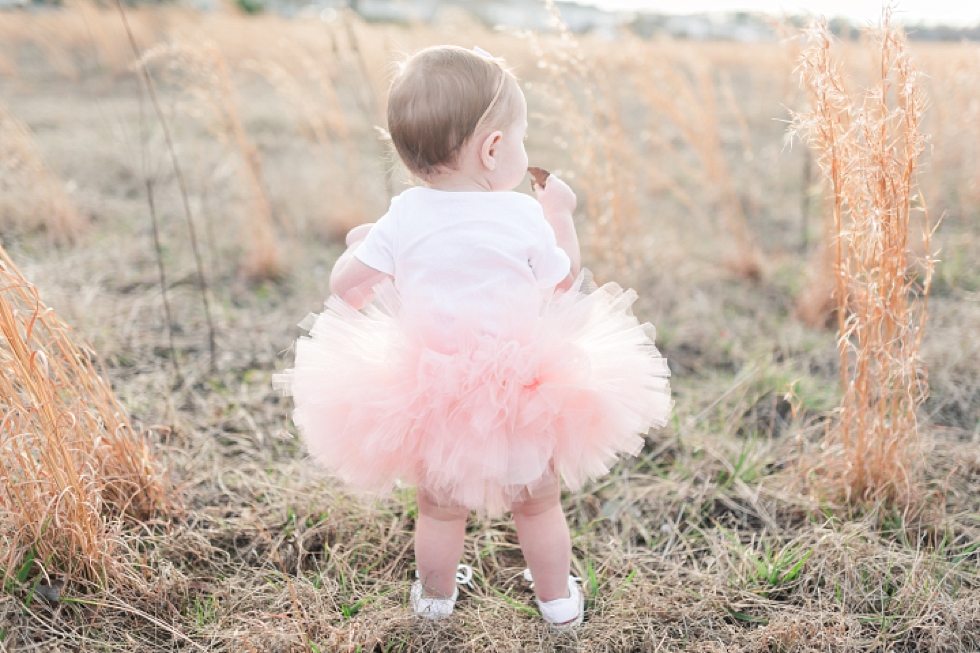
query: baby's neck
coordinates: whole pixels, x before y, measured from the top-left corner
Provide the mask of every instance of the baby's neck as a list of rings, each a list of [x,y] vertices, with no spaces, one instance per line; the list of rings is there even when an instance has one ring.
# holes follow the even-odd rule
[[[483,186],[476,182],[466,179],[451,180],[447,179],[431,180],[424,181],[427,188],[444,191],[454,192],[491,191],[488,186]]]
[[[493,189],[488,181],[477,176],[471,175],[461,171],[452,171],[433,175],[423,181],[425,186],[432,189],[453,192],[493,191]]]

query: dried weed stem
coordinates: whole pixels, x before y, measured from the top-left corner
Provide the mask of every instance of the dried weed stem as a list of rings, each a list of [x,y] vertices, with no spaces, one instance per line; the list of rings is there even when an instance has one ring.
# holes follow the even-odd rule
[[[141,56],[139,63],[145,78],[149,80],[148,65],[159,58],[167,58],[186,79],[190,93],[205,99],[217,119],[216,134],[224,141],[233,143],[242,160],[241,172],[251,196],[251,209],[248,213],[249,220],[245,232],[247,253],[242,268],[247,277],[254,281],[279,278],[284,270],[277,240],[271,207],[262,182],[261,158],[257,149],[248,136],[239,114],[235,89],[227,63],[216,44],[209,41],[199,45],[176,42],[149,50]],[[186,193],[182,182],[182,193]],[[189,203],[186,208],[189,215]]]
[[[812,110],[795,114],[792,129],[814,148],[833,194],[836,257],[835,272],[842,398],[836,425],[827,432],[826,453],[819,469],[829,487],[850,500],[908,503],[917,496],[917,411],[929,389],[919,353],[934,262],[929,258],[917,259],[909,250],[909,229],[913,207],[916,163],[927,139],[918,128],[925,104],[903,30],[891,25],[891,8],[885,7],[880,25],[869,32],[879,51],[878,79],[862,99],[849,96],[839,66],[832,61],[830,34],[825,22],[814,22],[804,30],[808,42],[800,57],[801,80],[812,92]],[[925,243],[928,249],[930,226],[926,225]],[[922,279],[915,274],[918,264]]]
[[[124,9],[120,0],[116,0],[116,6],[125,28],[127,37],[144,83],[165,138],[169,157],[177,179],[195,261],[199,288],[207,325],[211,368],[214,369],[216,362],[216,349],[215,334],[208,296],[208,287],[204,271],[202,258],[200,254],[196,230],[190,206],[189,195],[169,126],[158,99],[152,77],[142,55]]]

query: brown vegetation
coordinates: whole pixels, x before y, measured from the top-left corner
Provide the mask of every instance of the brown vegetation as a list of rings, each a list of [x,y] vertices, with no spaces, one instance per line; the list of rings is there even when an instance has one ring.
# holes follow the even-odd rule
[[[55,241],[68,242],[80,235],[86,225],[65,188],[65,184],[49,171],[38,152],[29,128],[19,120],[0,101],[0,227],[29,229],[44,228]]]
[[[931,258],[914,259],[909,249],[916,183],[916,166],[927,138],[919,129],[925,102],[903,30],[890,25],[891,9],[885,9],[881,25],[870,33],[880,52],[879,78],[859,101],[849,94],[838,65],[831,60],[831,37],[825,23],[815,23],[806,29],[808,43],[801,56],[801,77],[814,103],[809,112],[795,114],[794,129],[819,152],[818,162],[829,182],[833,202],[835,290],[842,400],[837,423],[829,428],[822,470],[849,500],[870,501],[882,499],[907,505],[919,497],[918,410],[929,390],[919,354],[934,263]],[[928,250],[933,227],[926,220],[923,246]]]
[[[2,564],[5,579],[35,560],[44,573],[64,572],[73,580],[101,581],[120,572],[115,560],[120,518],[146,522],[173,504],[162,470],[152,458],[144,437],[135,431],[102,375],[96,356],[55,313],[41,302],[35,287],[26,280],[0,246],[0,397],[0,536],[4,544]]]
[[[125,8],[142,69],[116,10],[70,2],[58,11],[0,13],[0,91],[8,113],[31,129],[31,145],[56,186],[74,179],[73,205],[92,222],[70,247],[53,248],[41,228],[43,198],[26,185],[0,188],[0,202],[18,209],[18,227],[0,226],[4,246],[58,314],[93,343],[106,363],[105,377],[82,346],[78,373],[116,397],[86,403],[146,424],[164,424],[125,441],[154,450],[185,507],[176,517],[122,516],[104,448],[70,449],[80,464],[77,515],[61,542],[92,542],[122,575],[100,586],[84,582],[82,555],[72,563],[30,548],[30,524],[0,532],[0,650],[417,651],[810,651],[969,650],[980,647],[980,457],[980,339],[976,172],[979,168],[974,104],[980,103],[976,45],[912,44],[919,90],[943,103],[922,113],[889,93],[895,153],[874,139],[855,140],[841,184],[840,220],[847,273],[843,341],[822,324],[836,302],[834,187],[825,182],[821,200],[807,150],[786,141],[787,106],[803,113],[818,106],[793,73],[800,50],[790,45],[645,41],[626,35],[614,45],[560,31],[532,36],[484,29],[460,13],[446,13],[433,26],[366,24],[350,13],[247,17],[226,9],[204,14],[167,5]],[[476,568],[474,587],[462,589],[457,618],[434,628],[412,623],[406,612],[415,506],[411,490],[378,504],[356,502],[308,463],[269,378],[284,366],[298,319],[323,305],[329,271],[347,227],[382,216],[391,195],[410,183],[378,137],[390,62],[401,53],[439,42],[482,47],[513,65],[528,97],[530,162],[561,175],[576,189],[586,262],[596,273],[637,287],[639,314],[657,325],[678,400],[673,423],[649,437],[644,452],[563,505],[573,527],[574,569],[588,588],[587,622],[571,639],[551,635],[535,616],[513,528],[507,521],[470,520],[464,561]],[[842,99],[880,119],[885,105],[854,90],[881,84],[881,47],[868,40],[831,47],[841,64]],[[947,215],[932,244],[920,237],[920,205],[901,173],[913,160],[901,111],[916,115],[932,140],[916,167],[932,212]],[[886,286],[866,283],[882,259],[857,256],[874,243],[847,226],[873,204],[890,211]],[[110,442],[122,420],[64,406],[47,420],[78,411],[92,429],[20,431]],[[841,493],[814,493],[800,481],[799,461],[822,461],[823,488],[846,487],[871,506],[843,506]],[[282,273],[256,284],[243,275],[253,250],[275,242]],[[920,326],[925,268],[915,259],[941,247],[926,332]],[[902,456],[918,464],[918,493],[902,493]],[[2,361],[10,379],[37,373],[36,362]],[[877,169],[893,186],[880,198],[863,190]],[[821,451],[843,452],[841,423],[850,424],[851,458],[821,457]],[[148,70],[158,92],[159,117],[137,77]],[[17,294],[21,339],[36,304]],[[814,328],[793,316],[807,297],[814,301]],[[212,316],[217,354],[212,362],[203,343]],[[196,220],[205,238],[197,258],[188,232]],[[67,371],[61,388],[89,392]],[[207,271],[209,305],[201,306],[201,270]],[[857,427],[862,421],[886,435],[876,440]],[[925,364],[933,391],[922,405]],[[83,474],[99,465],[106,471],[90,483]],[[54,592],[64,568],[73,578]]]

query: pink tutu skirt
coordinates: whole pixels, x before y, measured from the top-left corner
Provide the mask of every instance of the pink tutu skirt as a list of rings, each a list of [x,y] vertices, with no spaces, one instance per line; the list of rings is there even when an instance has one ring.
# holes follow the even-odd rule
[[[357,493],[383,495],[397,485],[416,485],[447,501],[494,515],[510,508],[513,501],[561,478],[573,492],[587,481],[607,473],[619,455],[637,455],[650,428],[664,426],[672,408],[666,362],[655,347],[653,326],[639,323],[630,310],[637,294],[611,283],[586,293],[587,275],[582,274],[569,292],[557,293],[543,307],[534,332],[525,343],[481,335],[447,354],[422,345],[399,325],[399,295],[390,282],[377,287],[374,301],[361,312],[332,295],[323,313],[311,316],[301,325],[311,333],[296,342],[295,367],[274,378],[275,385],[294,397],[294,420],[313,458]]]

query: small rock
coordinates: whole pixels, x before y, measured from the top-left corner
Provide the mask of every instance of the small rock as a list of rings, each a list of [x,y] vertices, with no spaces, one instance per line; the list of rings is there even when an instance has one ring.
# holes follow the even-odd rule
[[[51,579],[50,583],[41,582],[36,586],[35,593],[51,603],[58,603],[60,600],[60,594],[65,584],[65,579],[60,577]]]

